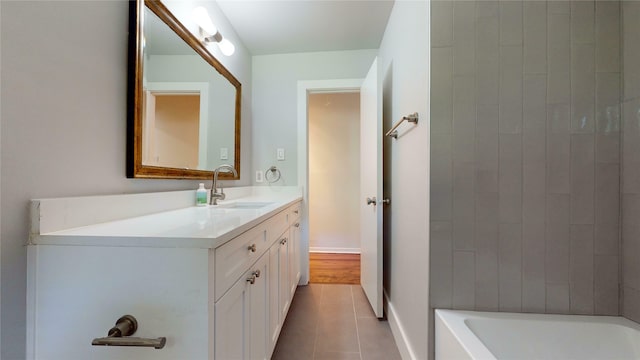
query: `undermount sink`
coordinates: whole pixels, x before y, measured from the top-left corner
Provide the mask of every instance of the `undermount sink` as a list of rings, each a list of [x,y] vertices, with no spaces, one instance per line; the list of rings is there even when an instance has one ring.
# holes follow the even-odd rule
[[[225,204],[219,204],[218,207],[224,208],[247,209],[258,209],[274,204],[274,202],[260,202],[240,201],[235,201],[237,202],[232,202]]]

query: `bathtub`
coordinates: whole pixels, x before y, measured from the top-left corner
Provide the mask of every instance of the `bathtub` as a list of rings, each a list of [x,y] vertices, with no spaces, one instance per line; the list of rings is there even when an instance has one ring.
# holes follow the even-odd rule
[[[435,360],[466,359],[599,359],[640,359],[640,325],[622,317],[600,316],[554,315],[462,311],[435,309]]]

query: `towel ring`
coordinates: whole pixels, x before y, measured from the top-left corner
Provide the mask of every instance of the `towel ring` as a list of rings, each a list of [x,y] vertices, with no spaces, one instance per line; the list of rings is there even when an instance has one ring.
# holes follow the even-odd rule
[[[281,179],[281,174],[280,170],[275,167],[277,166],[271,166],[270,168],[265,171],[265,178],[269,184],[276,182]]]

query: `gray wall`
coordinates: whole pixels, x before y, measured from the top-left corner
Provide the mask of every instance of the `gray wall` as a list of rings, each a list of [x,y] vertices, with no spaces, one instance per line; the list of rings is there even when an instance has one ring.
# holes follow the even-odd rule
[[[623,81],[624,85],[623,120],[623,127],[622,168],[623,172],[622,183],[622,210],[623,271],[623,315],[635,321],[640,321],[640,21],[640,2],[634,1],[623,1],[622,5],[623,11]]]
[[[147,192],[173,190],[196,189],[198,181],[164,180],[137,180],[125,178],[125,159],[128,2],[124,1],[22,1],[8,2],[2,1],[1,26],[2,79],[1,138],[1,210],[2,214],[1,243],[1,282],[2,306],[0,310],[2,343],[0,357],[4,360],[25,359],[26,243],[28,235],[28,201],[33,198]],[[243,130],[250,129],[251,69],[250,56],[230,31],[224,32],[234,40],[237,48],[235,56],[220,59],[243,83]],[[249,152],[251,139],[243,131],[243,172],[240,184],[248,184]]]
[[[618,315],[619,249],[619,186],[620,10],[618,2],[562,1],[466,1],[432,2],[432,63],[431,272],[430,296],[433,308],[448,308],[505,311]]]

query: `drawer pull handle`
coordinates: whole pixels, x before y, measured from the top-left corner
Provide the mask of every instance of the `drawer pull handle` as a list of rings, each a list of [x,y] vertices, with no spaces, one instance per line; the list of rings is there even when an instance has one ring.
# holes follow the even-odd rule
[[[250,277],[249,277],[245,280],[250,283],[252,286],[255,282],[257,277],[258,278],[259,278],[261,274],[261,272],[259,269],[252,272]]]
[[[300,227],[300,223],[296,223],[294,226],[296,227]]]
[[[285,238],[281,239],[280,243],[283,245],[286,244],[287,240],[286,236]]]
[[[256,244],[253,244],[249,246],[248,247],[247,249],[252,252],[256,252],[257,251],[257,247]]]

